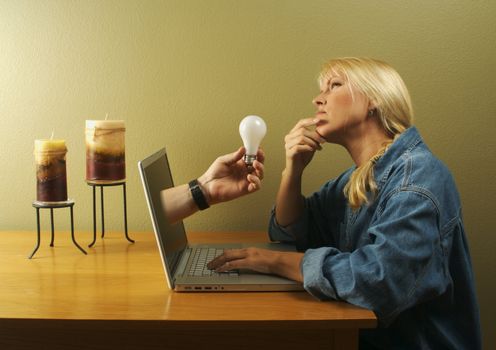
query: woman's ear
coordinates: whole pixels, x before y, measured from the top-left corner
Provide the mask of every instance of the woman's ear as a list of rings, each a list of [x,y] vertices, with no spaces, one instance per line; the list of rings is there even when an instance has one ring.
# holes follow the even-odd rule
[[[369,100],[368,106],[368,110],[376,110],[378,107],[378,103],[374,100]]]
[[[370,100],[368,104],[367,111],[368,109],[367,115],[370,117],[376,116],[377,114],[378,109],[377,108],[377,103],[374,101]]]

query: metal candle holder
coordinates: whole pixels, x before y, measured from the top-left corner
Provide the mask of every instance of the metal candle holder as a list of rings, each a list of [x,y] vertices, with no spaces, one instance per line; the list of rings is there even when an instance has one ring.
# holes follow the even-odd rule
[[[96,240],[96,187],[100,187],[101,209],[101,215],[102,233],[101,237],[104,238],[105,231],[104,210],[104,187],[119,186],[123,186],[123,193],[124,215],[125,236],[128,241],[132,243],[136,243],[128,236],[127,219],[127,209],[126,188],[126,184],[125,180],[112,181],[94,180],[86,180],[87,184],[93,188],[93,241],[87,247],[91,247],[95,244]]]
[[[70,208],[71,230],[71,234],[72,240],[78,249],[85,254],[88,253],[75,241],[74,232],[73,207],[75,203],[73,200],[66,200],[68,201],[52,202],[48,202],[34,201],[32,205],[36,208],[37,222],[37,244],[33,251],[28,258],[31,259],[39,248],[40,244],[40,209],[50,209],[51,225],[51,241],[50,246],[53,247],[54,245],[54,222],[53,209],[63,208],[68,207]]]

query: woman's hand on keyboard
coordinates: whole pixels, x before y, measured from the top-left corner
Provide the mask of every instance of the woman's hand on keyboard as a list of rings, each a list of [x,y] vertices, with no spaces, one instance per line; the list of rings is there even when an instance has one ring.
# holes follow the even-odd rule
[[[225,250],[223,254],[210,261],[207,266],[217,272],[224,272],[232,270],[247,269],[262,273],[279,275],[302,283],[303,279],[300,268],[303,253],[291,252],[283,252],[251,247],[252,248],[234,249]]]

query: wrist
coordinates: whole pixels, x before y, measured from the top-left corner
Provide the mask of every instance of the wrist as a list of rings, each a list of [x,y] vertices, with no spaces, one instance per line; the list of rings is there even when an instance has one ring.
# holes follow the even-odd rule
[[[292,167],[287,167],[282,171],[281,175],[282,179],[290,183],[297,183],[301,182],[301,179],[303,175],[303,171],[301,170],[296,169]]]
[[[200,186],[208,204],[210,205],[214,204],[216,204],[212,202],[211,194],[210,196],[209,183],[213,180],[208,178],[207,173],[206,173],[202,175],[197,179]]]
[[[271,274],[282,275],[284,271],[281,265],[282,263],[282,256],[281,252],[275,251],[274,251],[272,256],[272,260],[270,264],[269,263],[270,269],[269,267],[270,271]]]
[[[285,277],[294,280],[298,282],[303,282],[303,277],[301,271],[301,265],[303,254],[294,252],[275,252],[270,269],[270,273]]]

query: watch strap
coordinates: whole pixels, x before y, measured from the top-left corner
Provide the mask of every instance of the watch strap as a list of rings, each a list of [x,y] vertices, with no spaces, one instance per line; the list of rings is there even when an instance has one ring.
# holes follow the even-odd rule
[[[190,181],[188,185],[194,201],[197,206],[200,210],[204,210],[210,207],[208,203],[197,179],[193,179],[195,180]]]

